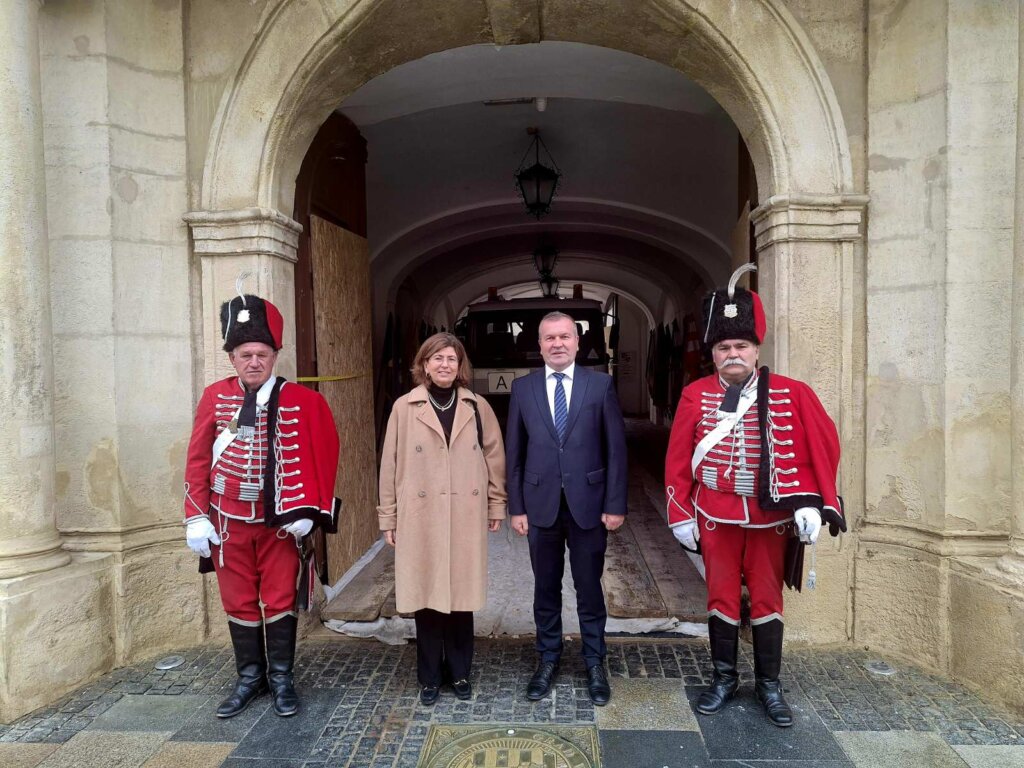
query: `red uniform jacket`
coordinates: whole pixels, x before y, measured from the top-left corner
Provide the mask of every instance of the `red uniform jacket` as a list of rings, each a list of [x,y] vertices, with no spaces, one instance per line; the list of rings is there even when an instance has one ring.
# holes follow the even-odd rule
[[[339,456],[339,441],[333,417],[327,403],[319,393],[280,378],[269,383],[267,400],[258,399],[255,434],[249,441],[236,436],[213,463],[214,444],[220,434],[228,429],[243,401],[244,391],[238,377],[230,377],[206,387],[198,405],[186,462],[184,514],[186,519],[208,515],[212,510],[228,517],[275,527],[305,518],[329,532],[336,531],[339,502],[333,495]]]
[[[731,432],[709,450],[694,472],[690,466],[696,446],[719,422],[718,408],[726,392],[718,373],[699,379],[683,389],[672,429],[666,460],[666,490],[669,526],[674,526],[695,519],[697,513],[716,521],[759,527],[773,526],[791,519],[794,510],[804,507],[817,508],[833,535],[846,530],[841,500],[835,489],[840,453],[837,429],[810,387],[799,381],[772,373],[764,366],[756,376],[757,400]]]

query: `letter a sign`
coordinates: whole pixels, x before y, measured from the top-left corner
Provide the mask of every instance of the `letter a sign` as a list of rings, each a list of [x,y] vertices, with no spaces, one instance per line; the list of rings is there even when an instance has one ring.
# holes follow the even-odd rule
[[[488,373],[488,393],[493,394],[510,394],[512,381],[514,380],[516,374],[512,371],[497,371]]]

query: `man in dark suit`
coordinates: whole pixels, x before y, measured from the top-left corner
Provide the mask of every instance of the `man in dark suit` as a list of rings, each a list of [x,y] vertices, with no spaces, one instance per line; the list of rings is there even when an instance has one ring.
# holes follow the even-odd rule
[[[556,673],[562,649],[561,591],[566,543],[577,596],[577,605],[590,697],[596,705],[605,705],[612,694],[604,667],[606,610],[601,583],[608,532],[623,525],[627,506],[627,460],[623,420],[611,376],[574,365],[579,342],[575,320],[564,313],[553,312],[545,316],[539,326],[540,348],[546,367],[512,382],[506,443],[510,524],[519,535],[527,535],[535,581],[534,606],[539,664],[527,687],[527,699],[538,700],[548,694]]]

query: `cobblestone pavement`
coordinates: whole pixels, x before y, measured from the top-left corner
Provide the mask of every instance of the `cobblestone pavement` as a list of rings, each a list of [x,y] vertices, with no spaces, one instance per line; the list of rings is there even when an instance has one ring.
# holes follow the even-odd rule
[[[234,720],[218,721],[212,712],[234,679],[231,651],[225,647],[183,650],[186,663],[173,671],[155,671],[152,661],[117,670],[56,703],[0,728],[0,766],[214,765],[259,767],[338,766],[409,768],[415,766],[432,723],[587,724],[600,728],[604,766],[761,765],[769,765],[972,766],[1024,765],[1024,723],[956,684],[901,663],[893,677],[876,676],[863,668],[870,655],[852,650],[787,650],[783,676],[798,718],[796,727],[782,731],[767,724],[749,691],[752,675],[749,648],[744,648],[741,666],[743,692],[729,709],[714,717],[695,717],[686,705],[708,681],[709,665],[706,641],[690,639],[609,639],[608,663],[615,693],[611,707],[596,709],[587,697],[583,665],[570,642],[553,695],[533,705],[521,695],[536,658],[529,641],[478,641],[473,680],[474,699],[460,703],[448,689],[432,709],[418,704],[414,646],[388,647],[370,640],[308,641],[300,645],[297,680],[304,707],[299,717],[275,718],[265,696]]]

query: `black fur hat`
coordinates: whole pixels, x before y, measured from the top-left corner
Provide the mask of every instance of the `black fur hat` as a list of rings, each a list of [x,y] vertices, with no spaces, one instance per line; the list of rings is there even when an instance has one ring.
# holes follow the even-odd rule
[[[708,294],[703,303],[703,341],[709,348],[726,339],[744,339],[758,345],[762,343],[766,333],[766,321],[760,297],[755,293],[736,285],[739,278],[747,272],[756,270],[756,266],[751,263],[742,266],[733,273],[727,289],[720,289]]]
[[[283,319],[278,309],[271,303],[257,296],[248,294],[237,296],[222,304],[220,313],[221,331],[224,342],[223,349],[229,352],[245,342],[260,342],[268,345],[278,351],[282,345]]]

